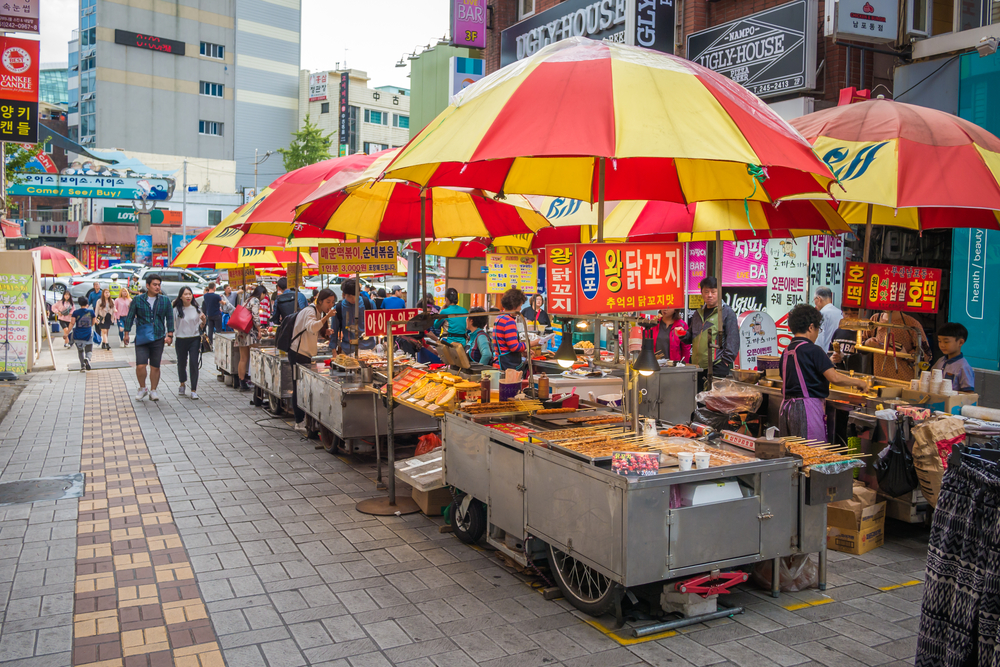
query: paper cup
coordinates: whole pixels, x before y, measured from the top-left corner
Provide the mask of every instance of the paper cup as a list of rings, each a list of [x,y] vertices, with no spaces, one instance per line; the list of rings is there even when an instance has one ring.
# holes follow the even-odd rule
[[[695,453],[694,457],[697,469],[706,469],[710,467],[710,463],[711,457],[710,453],[704,452]]]
[[[676,454],[680,470],[685,471],[692,469],[694,454],[690,452],[681,452]]]
[[[931,374],[931,380],[941,380],[943,376],[942,375],[942,369],[932,369]]]
[[[918,379],[914,379],[910,380],[910,389],[915,391],[919,391],[920,389],[920,380]]]

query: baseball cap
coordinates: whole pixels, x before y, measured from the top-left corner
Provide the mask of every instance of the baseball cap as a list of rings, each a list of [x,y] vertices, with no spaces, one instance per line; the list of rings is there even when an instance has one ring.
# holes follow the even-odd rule
[[[399,291],[405,291],[404,287],[398,285],[394,285],[391,290],[392,292]]]

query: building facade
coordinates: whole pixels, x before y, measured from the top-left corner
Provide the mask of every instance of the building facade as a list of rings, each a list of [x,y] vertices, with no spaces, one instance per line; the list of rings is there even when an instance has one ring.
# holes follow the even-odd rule
[[[368,88],[369,79],[365,71],[351,69],[343,71],[335,70],[311,73],[305,69],[299,73],[298,106],[298,128],[304,127],[306,115],[325,135],[332,135],[331,156],[337,156],[342,146],[346,148],[343,154],[368,153],[403,146],[408,142],[410,134],[410,89],[393,86]],[[341,76],[346,72],[349,78],[347,135],[341,138],[338,100]]]
[[[147,0],[79,0],[79,29],[69,47],[70,137],[86,148],[115,147],[131,152],[235,162],[236,188],[253,186],[255,148],[261,153],[288,145],[297,122],[300,18],[300,0],[186,0],[152,3]],[[261,188],[282,172],[269,164],[270,169],[258,169]]]

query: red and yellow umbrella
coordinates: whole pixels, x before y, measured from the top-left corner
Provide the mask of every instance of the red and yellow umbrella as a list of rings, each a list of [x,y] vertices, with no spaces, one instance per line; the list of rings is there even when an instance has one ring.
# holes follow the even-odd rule
[[[292,250],[269,250],[261,248],[232,248],[206,244],[205,240],[214,230],[207,230],[201,233],[180,251],[172,263],[176,267],[203,267],[221,269],[231,269],[246,265],[280,269],[289,264],[295,264],[298,258],[303,267],[316,268],[316,263],[308,253]]]
[[[46,277],[81,275],[90,272],[76,257],[65,251],[49,246],[41,246],[31,249],[39,252],[41,256],[41,276]]]
[[[683,203],[707,200],[775,200],[797,194],[826,192],[834,177],[801,136],[754,95],[731,80],[683,58],[644,49],[577,37],[556,42],[466,88],[454,98],[453,103],[406,145],[385,172],[387,178],[407,180],[421,186],[474,187],[497,192],[562,196],[584,201],[655,199]]]
[[[916,230],[940,228],[975,228],[1000,229],[1000,139],[978,126],[949,113],[889,100],[873,100],[827,109],[795,119],[791,122],[813,145],[818,155],[828,164],[839,179],[841,187],[832,188],[832,195],[841,202],[838,211],[851,224],[889,225]]]

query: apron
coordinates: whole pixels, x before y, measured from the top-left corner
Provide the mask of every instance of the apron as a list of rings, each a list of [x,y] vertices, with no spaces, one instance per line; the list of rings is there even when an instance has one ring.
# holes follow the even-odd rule
[[[707,369],[721,358],[722,346],[716,348],[716,355],[714,360],[710,363],[709,359],[710,349],[710,344],[709,331],[716,332],[721,331],[720,322],[720,308],[716,307],[714,312],[706,321],[704,318],[704,309],[699,309],[699,313],[702,318],[703,324],[702,331],[693,339],[691,362],[699,367],[703,369]]]
[[[779,428],[781,436],[798,436],[813,440],[825,441],[827,437],[825,401],[819,398],[809,397],[808,391],[800,365],[794,352],[799,346],[794,348],[788,346],[782,360],[782,402],[779,412]],[[802,398],[787,398],[788,358],[792,360],[803,396]]]

